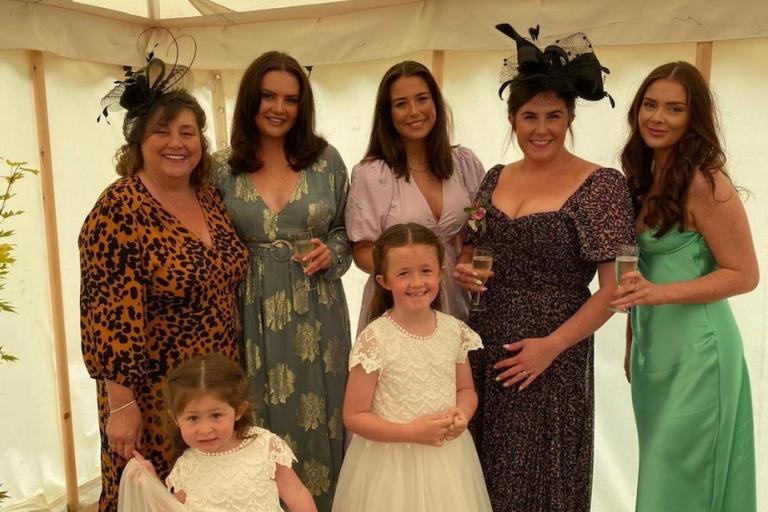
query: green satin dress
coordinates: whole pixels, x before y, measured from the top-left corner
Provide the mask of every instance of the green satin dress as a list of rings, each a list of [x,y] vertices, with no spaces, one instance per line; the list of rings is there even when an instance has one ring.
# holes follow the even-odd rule
[[[636,508],[640,512],[754,512],[756,508],[756,485],[753,422],[749,380],[740,334],[727,300],[703,304],[676,304],[634,307],[631,312],[633,339],[631,358],[632,395],[640,449],[639,475]],[[698,232],[673,229],[657,240],[647,231],[639,235],[640,256],[639,268],[644,277],[655,284],[695,279],[716,270],[717,264],[703,237]]]

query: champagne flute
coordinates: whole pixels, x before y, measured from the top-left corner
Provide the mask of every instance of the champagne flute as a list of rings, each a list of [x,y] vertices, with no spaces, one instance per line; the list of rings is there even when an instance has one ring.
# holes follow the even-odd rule
[[[305,261],[302,258],[309,254],[314,250],[314,246],[311,240],[313,237],[311,231],[297,232],[293,237],[293,253],[297,258],[303,269],[307,268],[311,262],[311,260]],[[304,277],[307,290],[312,290],[313,288],[310,278],[311,277],[304,273]]]
[[[472,262],[472,268],[477,274],[476,278],[484,285],[490,275],[493,262],[493,255],[491,250],[485,247],[475,247]],[[483,311],[487,308],[481,303],[482,292],[470,292],[470,311]]]
[[[615,262],[615,276],[617,285],[619,285],[624,274],[637,270],[639,258],[639,247],[634,244],[620,244],[617,248]],[[613,312],[628,313],[628,309],[623,310],[613,307],[609,307],[608,310]]]

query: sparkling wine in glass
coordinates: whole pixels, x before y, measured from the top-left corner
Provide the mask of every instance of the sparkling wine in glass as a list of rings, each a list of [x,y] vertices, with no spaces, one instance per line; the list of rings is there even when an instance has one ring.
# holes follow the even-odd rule
[[[303,258],[315,249],[311,241],[313,237],[310,231],[298,232],[293,236],[293,240],[292,244],[293,248],[293,253],[297,258],[302,267],[304,268],[308,267],[311,262],[311,260],[304,261]],[[304,274],[305,283],[308,291],[314,289],[309,275]]]
[[[617,284],[620,284],[622,276],[627,273],[637,270],[639,257],[639,249],[637,245],[633,244],[622,244],[618,246],[615,261],[615,276]],[[622,310],[613,307],[609,307],[608,310],[614,312],[625,313],[629,310]]]
[[[476,247],[473,254],[472,265],[473,271],[477,273],[476,278],[484,285],[491,273],[493,261],[493,256],[490,249],[482,247]],[[483,311],[486,309],[481,300],[482,292],[472,292],[470,295],[470,311]]]

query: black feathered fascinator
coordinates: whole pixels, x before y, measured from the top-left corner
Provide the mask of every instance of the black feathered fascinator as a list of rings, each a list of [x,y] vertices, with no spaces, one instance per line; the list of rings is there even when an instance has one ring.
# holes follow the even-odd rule
[[[124,66],[124,79],[115,81],[115,85],[101,100],[101,113],[97,119],[98,123],[103,116],[106,121],[110,111],[116,111],[122,108],[126,110],[123,125],[123,134],[127,140],[135,121],[149,112],[156,101],[164,95],[172,91],[189,85],[191,74],[189,70],[196,54],[196,42],[191,36],[185,35],[174,37],[168,30],[160,28],[169,35],[171,40],[167,48],[169,65],[155,54],[159,43],[153,45],[146,58],[146,64],[141,68],[135,71],[129,66]],[[185,64],[180,64],[180,40],[189,41],[191,48],[191,55]],[[151,28],[139,35],[139,41],[148,32]]]
[[[500,74],[501,86],[499,90],[500,98],[505,89],[515,80],[539,79],[549,88],[561,94],[578,97],[590,101],[596,101],[608,97],[612,107],[616,107],[614,100],[603,88],[603,73],[608,74],[609,70],[601,65],[593,51],[592,46],[585,34],[579,32],[562,39],[557,40],[542,51],[537,45],[519,35],[511,25],[504,23],[494,27],[515,41],[517,46],[517,56],[505,58]],[[528,30],[533,42],[538,39],[539,27]]]

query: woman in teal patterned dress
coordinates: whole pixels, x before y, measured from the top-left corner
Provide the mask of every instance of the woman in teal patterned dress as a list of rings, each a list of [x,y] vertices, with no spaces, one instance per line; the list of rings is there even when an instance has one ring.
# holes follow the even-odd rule
[[[640,251],[639,272],[625,273],[613,305],[620,308],[632,307],[627,339],[627,376],[631,381],[640,452],[639,476],[636,505],[637,512],[752,512],[756,510],[754,434],[749,380],[740,335],[726,298],[755,289],[758,281],[758,267],[747,218],[738,194],[724,169],[725,159],[716,131],[711,94],[701,74],[689,63],[675,62],[655,68],[640,87],[629,112],[631,134],[621,156],[634,204]]]
[[[345,166],[337,151],[314,132],[314,102],[308,78],[294,58],[279,52],[267,52],[255,60],[245,72],[240,85],[234,114],[231,147],[214,154],[213,176],[235,227],[249,251],[249,269],[239,291],[242,332],[241,358],[249,375],[252,408],[256,423],[280,435],[291,447],[298,459],[297,472],[314,497],[320,511],[329,511],[341,463],[344,433],[341,414],[350,341],[348,311],[340,278],[351,263],[351,252],[344,225],[344,213],[348,184]],[[311,232],[313,249],[303,260],[305,270],[292,253],[292,244],[301,232]]]

